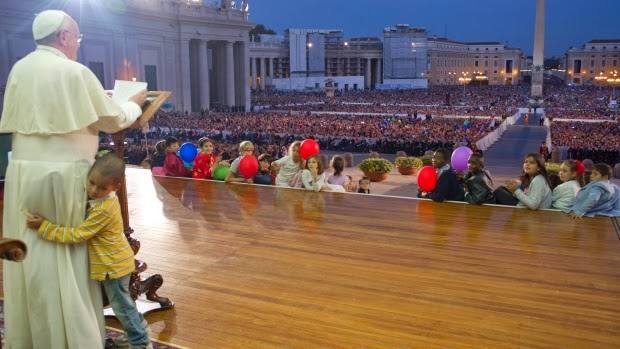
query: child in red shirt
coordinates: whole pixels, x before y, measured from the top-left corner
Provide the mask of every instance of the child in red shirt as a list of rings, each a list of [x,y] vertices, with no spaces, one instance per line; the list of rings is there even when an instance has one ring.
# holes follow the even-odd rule
[[[166,176],[181,177],[191,177],[191,173],[184,165],[183,160],[176,154],[180,147],[178,140],[174,137],[167,137],[166,140],[166,157],[164,161],[164,172]]]

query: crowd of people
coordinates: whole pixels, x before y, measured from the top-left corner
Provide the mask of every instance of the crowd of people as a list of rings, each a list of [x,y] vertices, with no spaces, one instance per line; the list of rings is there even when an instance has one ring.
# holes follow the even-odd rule
[[[620,129],[617,122],[602,122],[598,123],[586,122],[553,122],[550,126],[552,144],[566,149],[568,159],[589,159],[595,162],[601,162],[609,164],[613,166],[620,162]]]
[[[506,117],[512,115],[518,106],[522,105],[527,101],[521,87],[485,86],[471,87],[465,95],[458,86],[434,86],[427,89],[403,90],[370,90],[341,92],[335,98],[320,97],[315,93],[309,94],[309,99],[305,99],[306,94],[299,92],[258,92],[253,95],[253,103],[259,106],[263,109],[301,111],[351,113],[395,115],[408,116],[445,116],[452,115],[486,117]]]
[[[469,156],[466,174],[453,168],[450,162],[452,152],[445,148],[438,148],[432,155],[432,164],[436,172],[436,180],[429,187],[419,179],[418,197],[440,202],[449,201],[463,201],[473,204],[494,204],[524,207],[534,210],[554,208],[566,212],[573,218],[590,217],[595,215],[620,216],[620,188],[610,182],[612,170],[608,164],[598,163],[589,172],[579,160],[568,159],[562,163],[558,174],[550,175],[547,171],[544,157],[540,154],[527,154],[519,180],[509,180],[502,186],[495,188],[490,174],[485,168],[482,154],[475,152]],[[168,137],[165,141],[165,154],[158,154],[159,159],[151,164],[153,173],[167,176],[190,177],[197,179],[215,179],[219,167],[226,168],[225,183],[241,182],[251,184],[274,185],[280,187],[292,187],[315,191],[344,192],[354,191],[352,180],[342,175],[344,160],[339,156],[334,156],[330,164],[334,171],[329,177],[322,161],[318,155],[301,156],[302,141],[293,141],[286,154],[272,163],[270,154],[260,154],[259,168],[250,173],[243,169],[245,156],[252,155],[255,149],[253,143],[246,140],[239,144],[239,155],[231,164],[222,154],[215,156],[213,141],[204,138],[199,141],[201,153],[196,155],[192,171],[177,153],[180,144],[175,137]],[[362,189],[364,193],[370,193],[368,178],[361,178],[357,190]]]
[[[424,119],[405,117],[388,117],[368,115],[305,115],[269,112],[258,113],[231,113],[223,114],[175,116],[168,113],[157,116],[150,124],[150,131],[145,134],[140,130],[130,130],[126,136],[134,141],[126,149],[127,163],[138,164],[149,154],[154,152],[153,140],[158,140],[173,136],[183,142],[187,141],[194,142],[203,137],[207,137],[216,142],[218,147],[229,147],[247,139],[257,146],[257,154],[266,153],[278,158],[281,149],[295,140],[310,138],[318,140],[321,149],[365,153],[373,151],[381,153],[393,153],[402,150],[414,156],[422,156],[426,151],[444,147],[453,148],[454,146],[467,145],[474,147],[476,142],[500,124],[489,118],[471,118],[467,119],[447,118]],[[102,145],[106,146],[110,141],[110,137],[102,136]]]

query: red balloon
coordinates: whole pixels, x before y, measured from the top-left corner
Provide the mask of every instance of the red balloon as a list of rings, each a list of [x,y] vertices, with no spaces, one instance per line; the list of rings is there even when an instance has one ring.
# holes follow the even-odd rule
[[[437,179],[437,175],[436,170],[433,166],[423,166],[419,171],[417,177],[418,185],[422,190],[426,192],[430,192],[434,190],[436,186]]]
[[[318,145],[317,141],[316,141],[312,139],[307,139],[303,141],[302,142],[300,146],[300,154],[302,158],[302,159],[307,160],[311,155],[315,155],[320,153],[319,145]]]
[[[238,169],[240,174],[244,176],[246,179],[253,177],[257,173],[259,166],[258,160],[255,156],[251,155],[244,155],[241,159],[239,163]]]

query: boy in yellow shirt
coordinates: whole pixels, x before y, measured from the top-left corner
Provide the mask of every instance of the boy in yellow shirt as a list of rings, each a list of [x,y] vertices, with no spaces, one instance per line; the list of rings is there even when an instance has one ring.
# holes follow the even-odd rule
[[[134,254],[124,234],[123,224],[120,205],[115,192],[120,188],[125,167],[124,161],[113,154],[106,154],[95,161],[88,175],[86,189],[89,199],[87,217],[79,227],[63,227],[53,223],[36,214],[29,214],[27,221],[27,227],[37,230],[39,237],[55,242],[72,244],[88,241],[90,275],[92,279],[101,281],[108,297],[111,307],[127,333],[126,339],[129,344],[129,348],[152,348],[147,329],[148,324],[142,315],[137,309],[129,291],[129,283],[131,275],[135,268]]]

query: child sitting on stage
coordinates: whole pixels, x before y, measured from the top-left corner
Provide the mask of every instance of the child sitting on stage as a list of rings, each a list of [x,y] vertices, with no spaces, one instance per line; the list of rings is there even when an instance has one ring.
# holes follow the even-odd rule
[[[276,186],[285,187],[290,187],[295,185],[291,182],[295,176],[299,172],[303,169],[302,164],[302,159],[300,153],[301,141],[296,141],[291,144],[287,155],[271,163],[272,170],[277,173],[276,180]]]
[[[320,191],[324,191],[345,192],[344,188],[339,185],[332,185],[325,182],[325,174],[322,162],[319,155],[311,155],[306,161],[305,169],[302,171],[301,180],[302,178],[303,187],[308,190],[312,190],[316,192]]]
[[[357,190],[357,194],[358,193],[370,194],[370,179],[367,177],[362,177],[359,181],[359,189]]]
[[[182,160],[177,153],[180,147],[179,142],[175,137],[168,137],[166,140],[166,156],[163,167],[166,176],[179,177],[191,177],[191,173],[185,166]]]
[[[486,203],[491,204],[496,202],[493,193],[494,189],[490,174],[484,167],[484,159],[482,155],[478,153],[472,153],[468,160],[468,172],[463,178],[463,186],[465,193],[464,197],[465,201],[471,204],[481,205],[481,204]]]
[[[419,189],[418,198],[428,198],[440,203],[447,200],[456,201],[464,201],[464,192],[462,187],[457,178],[455,171],[449,164],[450,152],[444,148],[439,148],[434,152],[432,159],[432,163],[436,170],[437,174],[437,182],[434,190],[427,193]]]
[[[239,164],[244,155],[252,155],[254,151],[254,146],[252,142],[248,141],[242,141],[239,146],[239,157],[232,162],[230,169],[225,178],[225,183],[236,182],[246,182],[249,184],[253,184],[253,178],[245,178],[239,171]]]
[[[272,177],[272,173],[270,167],[272,159],[270,155],[265,153],[266,154],[261,154],[258,158],[259,168],[254,178],[254,183],[261,185],[272,185],[276,177]]]
[[[568,209],[573,205],[576,196],[580,189],[585,185],[584,178],[585,166],[580,161],[571,159],[563,162],[560,167],[559,176],[560,179],[563,183],[555,187],[552,194],[552,208],[563,210]]]
[[[577,193],[574,203],[572,207],[564,210],[573,219],[581,218],[582,216],[591,217],[598,215],[612,217],[616,217],[620,216],[620,188],[610,182],[612,170],[610,166],[604,163],[594,164],[590,178],[590,182],[586,185]]]

